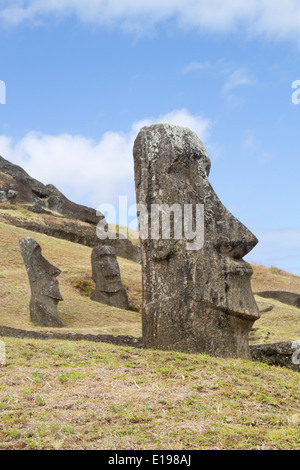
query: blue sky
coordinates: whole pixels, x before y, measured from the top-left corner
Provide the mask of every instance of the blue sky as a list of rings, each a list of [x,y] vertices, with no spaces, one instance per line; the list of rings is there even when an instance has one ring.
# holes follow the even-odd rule
[[[292,103],[292,83],[300,78],[300,4],[295,0],[251,0],[245,1],[197,0],[142,0],[43,0],[0,1],[0,33],[1,55],[0,78],[6,84],[6,104],[0,105],[0,155],[22,166],[33,176],[46,183],[53,183],[73,201],[95,207],[103,203],[117,203],[119,195],[128,195],[128,205],[135,203],[132,150],[133,140],[143,125],[158,122],[168,122],[192,128],[204,142],[212,161],[210,181],[224,205],[259,238],[260,243],[247,257],[248,261],[275,266],[300,275],[300,222],[299,211],[300,139],[300,105]]]

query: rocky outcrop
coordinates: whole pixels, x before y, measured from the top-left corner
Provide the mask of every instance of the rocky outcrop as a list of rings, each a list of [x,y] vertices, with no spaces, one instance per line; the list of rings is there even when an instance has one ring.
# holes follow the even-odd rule
[[[283,291],[265,291],[261,292],[257,292],[256,295],[261,296],[259,297],[274,299],[286,304],[299,308],[300,308],[300,296],[299,294]]]
[[[285,367],[296,371],[300,371],[300,341],[294,341],[292,342],[282,342],[280,343],[257,345],[250,346],[251,356],[253,360],[273,365]]]
[[[104,219],[103,214],[97,215],[96,210],[71,202],[53,185],[46,185],[31,177],[20,167],[0,157],[0,204],[13,208],[16,204],[34,213],[41,214],[46,217],[41,218],[15,217],[13,211],[7,210],[1,214],[2,219],[9,224],[58,238],[64,239],[92,247],[100,245],[109,245],[114,247],[116,255],[140,263],[140,249],[129,240],[120,235],[116,238],[99,239],[96,231],[98,223]]]
[[[143,336],[146,347],[196,353],[206,353],[211,355],[250,358],[248,335],[254,322],[260,315],[250,285],[252,267],[242,259],[258,242],[255,236],[224,207],[209,183],[210,159],[200,139],[189,129],[168,125],[155,125],[142,128],[135,141],[133,153],[134,159],[136,192],[139,211],[143,281],[143,311],[142,316]]]
[[[130,260],[135,262],[140,263],[140,250],[139,246],[133,245],[131,241],[125,238],[108,239],[102,240],[97,237],[95,226],[88,224],[78,222],[63,218],[53,217],[53,215],[44,217],[40,219],[32,219],[24,217],[18,217],[14,216],[14,211],[5,210],[1,213],[1,217],[6,223],[32,231],[45,234],[53,237],[67,240],[76,243],[91,247],[95,247],[101,245],[109,245],[114,247],[116,255]]]
[[[46,185],[31,177],[20,167],[11,163],[0,156],[0,202],[9,202],[15,204],[27,204],[37,209],[44,208],[57,212],[68,218],[79,220],[93,224],[97,224],[105,216],[96,214],[96,210],[71,202],[54,186],[50,184]]]
[[[69,332],[62,333],[58,332],[46,332],[18,329],[0,325],[0,337],[10,337],[24,339],[22,338],[27,338],[43,340],[55,339],[60,340],[77,341],[101,342],[126,347],[143,348],[143,340],[141,337],[137,337],[122,335],[90,334],[73,333]]]

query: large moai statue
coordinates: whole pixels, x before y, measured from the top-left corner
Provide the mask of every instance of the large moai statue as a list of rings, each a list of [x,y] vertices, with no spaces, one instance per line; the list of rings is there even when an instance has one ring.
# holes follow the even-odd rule
[[[20,240],[19,244],[22,256],[24,261],[28,276],[31,290],[30,311],[30,317],[32,322],[41,326],[48,327],[63,327],[62,322],[58,314],[58,303],[63,300],[59,290],[59,286],[57,278],[61,271],[46,260],[42,255],[40,245],[32,238],[28,237]]]
[[[93,249],[91,258],[92,264],[92,277],[96,285],[96,289],[90,295],[91,300],[119,308],[127,310],[129,307],[127,293],[121,282],[121,278],[120,271],[114,248],[109,246],[98,246]]]
[[[133,148],[137,207],[140,229],[143,283],[143,303],[142,324],[145,347],[194,353],[205,353],[217,356],[250,358],[248,335],[254,322],[260,316],[250,285],[252,267],[242,259],[258,242],[255,236],[224,207],[209,183],[210,159],[202,143],[194,132],[177,126],[160,124],[142,128],[135,141]]]

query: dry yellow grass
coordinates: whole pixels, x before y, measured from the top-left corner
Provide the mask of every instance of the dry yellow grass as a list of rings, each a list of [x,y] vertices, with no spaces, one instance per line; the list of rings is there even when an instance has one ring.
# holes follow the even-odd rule
[[[30,290],[27,276],[19,248],[19,239],[26,236],[33,236],[41,246],[43,254],[48,260],[61,269],[62,273],[59,277],[60,287],[64,300],[59,305],[59,313],[65,326],[59,331],[68,332],[118,334],[141,336],[141,314],[142,300],[141,265],[122,258],[118,258],[122,277],[122,281],[127,290],[131,307],[131,311],[125,311],[90,301],[88,294],[95,285],[91,279],[91,248],[63,240],[32,232],[0,222],[0,255],[1,259],[0,286],[1,307],[0,312],[0,324],[13,327],[40,330],[30,322],[29,311]],[[271,312],[263,313],[261,317],[254,325],[254,329],[250,336],[250,343],[254,344],[296,340],[300,338],[300,309],[286,305],[274,300],[256,297],[257,301],[264,303],[272,304],[274,308]],[[252,285],[253,291],[269,290],[285,290],[300,293],[300,278],[294,275],[275,268],[269,268],[253,265],[254,273],[252,279]]]
[[[1,299],[0,320],[0,325],[39,330],[30,322],[29,313],[30,289],[27,275],[19,248],[19,239],[30,235],[41,245],[43,255],[52,263],[61,269],[62,273],[59,277],[60,288],[64,301],[59,304],[59,314],[65,327],[58,331],[73,331],[85,333],[89,332],[111,334],[126,334],[136,336],[141,336],[141,316],[140,312],[117,309],[92,301],[78,289],[74,287],[74,279],[89,279],[91,283],[91,248],[32,232],[16,227],[0,223],[0,257],[1,261],[0,282],[0,295]],[[137,308],[141,307],[141,268],[139,264],[120,258],[118,258],[123,282],[128,291],[129,302]]]
[[[253,267],[252,286],[253,292],[272,291],[279,290],[291,292],[296,293],[300,295],[300,277],[282,270],[275,267],[268,268],[264,266],[255,264],[251,266]]]
[[[203,355],[194,355],[121,347],[100,343],[2,338],[6,343],[7,365],[0,368],[0,449],[67,449],[122,449],[126,450],[149,449],[186,450],[207,449],[300,449],[299,429],[300,421],[300,377],[298,372],[248,361],[214,358]],[[39,330],[29,320],[29,283],[19,249],[19,238],[32,235],[40,244],[45,257],[62,270],[59,280],[64,301],[58,308],[65,327],[59,331],[141,335],[141,312],[120,310],[90,301],[86,294],[93,285],[91,281],[90,248],[0,223],[0,296],[1,300],[0,324],[13,327]],[[262,302],[273,303],[275,309],[262,315],[252,334],[252,342],[270,342],[300,338],[300,310],[268,299],[256,299]],[[281,290],[298,290],[300,278],[258,266],[254,270],[254,290],[273,290],[275,285]],[[141,308],[141,268],[138,264],[119,258],[122,280],[128,291],[130,302],[137,308]]]

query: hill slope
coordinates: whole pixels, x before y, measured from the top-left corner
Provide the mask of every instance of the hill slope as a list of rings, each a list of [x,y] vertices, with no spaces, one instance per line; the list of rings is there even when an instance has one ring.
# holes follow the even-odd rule
[[[90,300],[88,295],[95,286],[91,278],[91,248],[67,241],[54,238],[9,225],[0,223],[0,257],[1,261],[0,282],[0,296],[1,300],[0,319],[1,325],[27,329],[41,329],[30,323],[29,314],[30,288],[27,275],[19,248],[19,239],[28,236],[32,237],[41,245],[43,255],[53,264],[61,269],[62,273],[59,277],[60,288],[64,301],[59,304],[59,314],[65,327],[58,331],[73,331],[85,333],[91,332],[95,333],[126,334],[136,336],[141,336],[141,316],[139,312],[133,311],[125,311],[104,305]],[[139,310],[141,306],[141,266],[137,263],[118,257],[123,284],[127,289],[131,308]]]
[[[90,333],[120,334],[137,336],[141,336],[141,311],[142,301],[141,268],[140,264],[118,257],[123,283],[127,290],[131,307],[131,311],[124,311],[90,301],[89,295],[94,286],[91,276],[91,248],[64,240],[54,238],[0,222],[0,252],[1,260],[0,283],[0,296],[2,300],[0,312],[0,325],[39,330],[30,322],[28,308],[30,297],[29,283],[19,248],[19,239],[26,236],[31,236],[41,245],[43,254],[49,261],[61,269],[62,273],[59,277],[60,287],[64,300],[59,305],[59,312],[64,325],[63,331]],[[261,307],[271,305],[273,309],[262,314],[261,318],[254,324],[254,328],[250,336],[250,344],[296,340],[300,338],[300,309],[279,302],[275,300],[255,297]],[[278,289],[300,292],[300,278],[275,268],[267,268],[263,266],[253,266],[254,270],[252,281],[253,291],[268,289],[273,290]]]
[[[8,365],[0,369],[0,449],[123,449],[127,450],[150,449],[184,450],[197,449],[300,449],[299,373],[286,369],[240,360],[217,359],[202,355],[192,355],[121,347],[98,343],[60,341],[24,340],[5,338]]]
[[[0,449],[200,449],[300,449],[299,431],[300,412],[299,372],[249,361],[214,358],[203,355],[189,355],[173,352],[154,351],[90,342],[1,338],[5,341],[8,365],[0,367]],[[127,289],[131,305],[136,311],[124,311],[90,301],[88,295],[93,286],[90,260],[91,248],[0,222],[0,254],[1,260],[0,283],[0,325],[38,331],[45,330],[30,324],[28,307],[30,296],[28,279],[19,248],[19,238],[32,235],[40,244],[45,257],[63,271],[59,277],[60,289],[65,300],[59,306],[59,312],[64,324],[63,332],[104,333],[141,336],[141,266],[137,263],[118,257],[123,283]],[[274,308],[262,314],[261,319],[255,323],[250,340],[251,344],[300,339],[300,310],[269,299],[257,298],[260,303]],[[254,265],[253,290],[283,288],[299,292],[300,278],[275,269]]]

